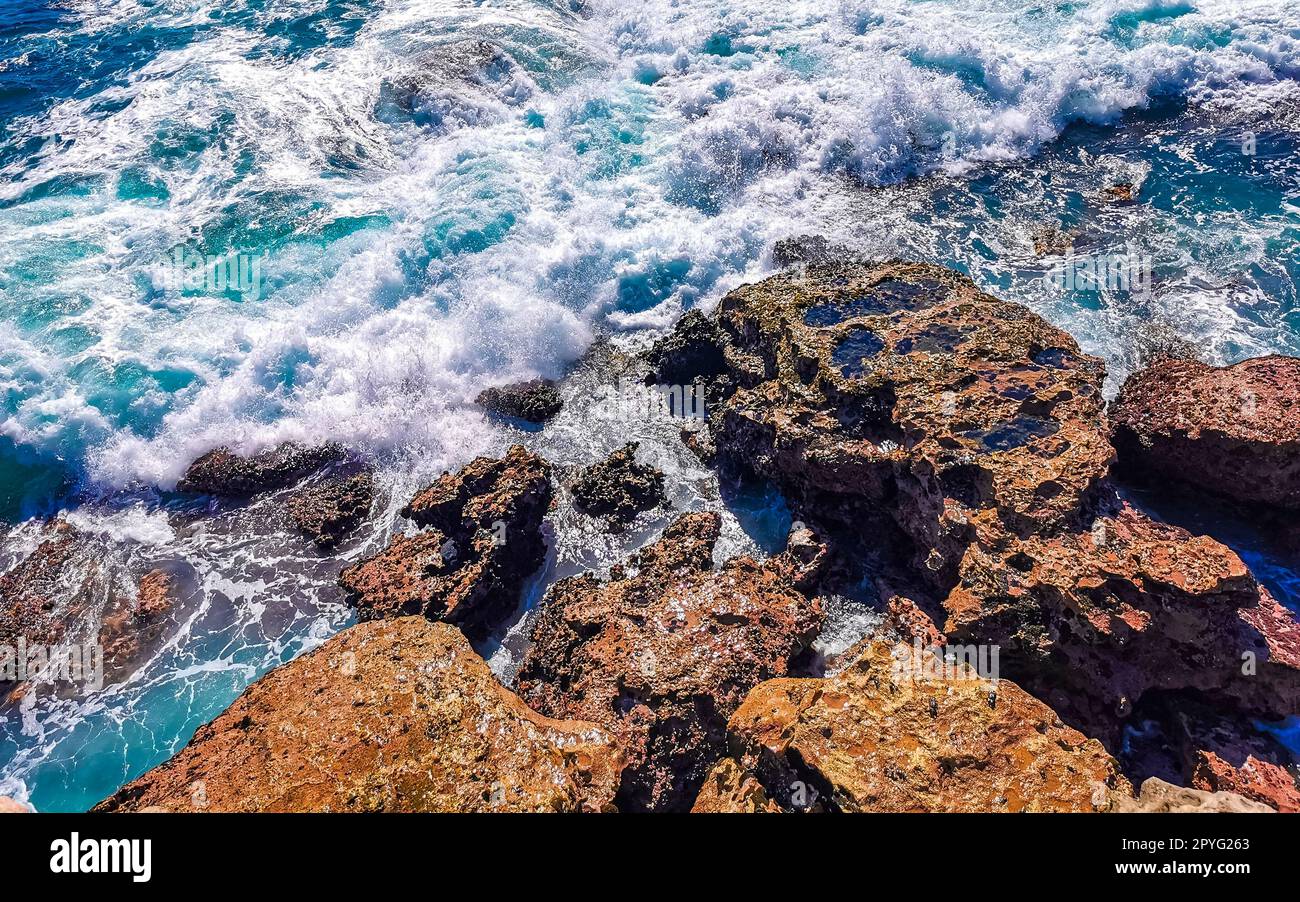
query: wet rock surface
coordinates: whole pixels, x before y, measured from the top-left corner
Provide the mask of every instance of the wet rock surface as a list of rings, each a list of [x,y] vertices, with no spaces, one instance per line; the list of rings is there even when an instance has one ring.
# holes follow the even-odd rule
[[[374,483],[370,471],[349,474],[345,472],[334,473],[315,483],[294,492],[287,502],[288,515],[297,527],[322,549],[332,548],[368,515],[374,498]]]
[[[600,811],[609,807],[617,787],[622,755],[608,732],[595,724],[542,718],[497,682],[483,661],[456,629],[418,617],[354,625],[315,650],[259,679],[219,718],[200,729],[187,747],[169,761],[131,782],[95,808],[99,811],[137,811],[148,808],[182,811],[243,812],[361,812]]]
[[[717,376],[725,371],[725,360],[723,354],[723,337],[716,323],[698,310],[692,310],[685,314],[670,333],[657,341],[644,356],[652,369],[648,380],[667,384],[686,385],[701,377]]]
[[[1112,794],[1131,795],[1130,785],[1100,743],[1064,725],[1052,710],[1009,681],[1000,681],[993,687],[970,670],[960,679],[918,679],[923,664],[913,647],[875,642],[865,647],[856,662],[832,679],[775,679],[755,686],[729,721],[731,755],[742,772],[752,775],[783,810],[862,812],[929,812],[1102,811],[1108,808]],[[727,784],[744,785],[733,774]]]
[[[573,483],[572,489],[575,505],[584,512],[594,516],[607,518],[612,524],[628,524],[640,513],[667,503],[663,473],[649,465],[640,463],[636,459],[637,443],[628,443],[604,460],[581,471]]]
[[[1278,717],[1300,708],[1300,635],[1293,617],[1261,587],[1235,553],[1217,542],[1156,521],[1119,496],[1109,480],[1113,455],[1103,411],[1101,362],[1081,353],[1072,338],[1023,308],[981,293],[969,280],[936,266],[896,263],[812,266],[740,288],[718,306],[732,392],[711,408],[710,425],[723,465],[774,481],[805,521],[839,524],[832,536],[843,553],[871,556],[951,641],[1001,646],[1005,674],[1056,707],[1069,723],[1113,743],[1133,707],[1147,691],[1193,687],[1219,702],[1259,716]],[[1241,672],[1247,653],[1259,662],[1252,675]]]
[[[815,636],[821,621],[820,606],[793,587],[810,581],[822,560],[814,555],[779,555],[761,564],[743,556],[712,570],[712,556],[721,521],[714,512],[682,515],[658,539],[612,571],[608,582],[588,574],[556,582],[543,602],[518,679],[519,694],[537,710],[554,717],[577,717],[602,723],[617,735],[628,756],[617,805],[623,810],[684,810],[690,807],[712,765],[724,751],[725,721],[753,685],[784,673]]]
[[[134,599],[118,598],[104,611],[98,640],[103,649],[106,683],[117,682],[135,669],[147,655],[159,645],[173,624],[171,614],[176,601],[177,588],[173,576],[165,570],[155,569],[146,574],[139,582]]]
[[[538,424],[544,423],[563,409],[562,399],[554,383],[548,380],[537,379],[500,387],[489,388],[478,395],[474,402],[489,412]]]
[[[1300,512],[1300,358],[1271,356],[1247,360],[1230,367],[1214,367],[1192,360],[1163,359],[1129,377],[1110,409],[1113,438],[1125,474],[1149,481],[1178,480],[1245,504],[1269,505]]]
[[[411,536],[396,535],[381,553],[343,570],[339,580],[362,620],[416,614],[457,624],[473,638],[482,638],[518,607],[523,582],[539,568],[547,552],[540,526],[552,500],[551,466],[541,457],[514,445],[502,459],[479,457],[455,474],[447,473],[416,495],[401,513],[425,529]]]
[[[48,535],[29,555],[10,570],[0,575],[0,644],[14,646],[20,637],[33,644],[51,645],[61,640],[71,625],[77,621],[93,599],[94,587],[89,580],[83,583],[81,570],[91,554],[85,539],[71,524],[57,519],[50,527]]]
[[[332,443],[308,446],[293,442],[288,442],[247,457],[239,455],[227,447],[216,448],[192,462],[177,484],[177,491],[235,497],[247,497],[263,492],[284,488],[327,465],[345,460],[347,455],[342,446]]]

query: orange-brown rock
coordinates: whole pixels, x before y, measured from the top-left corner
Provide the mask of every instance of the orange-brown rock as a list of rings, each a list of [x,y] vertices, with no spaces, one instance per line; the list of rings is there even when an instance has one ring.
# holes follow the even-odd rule
[[[1153,520],[1124,501],[1108,481],[1113,456],[1102,401],[1103,365],[1080,351],[1072,339],[1023,307],[995,299],[958,274],[925,264],[817,264],[735,290],[718,306],[730,387],[711,408],[710,422],[722,461],[777,482],[802,518],[839,526],[832,534],[841,555],[872,555],[903,597],[954,641],[1002,646],[1005,672],[1089,733],[1116,742],[1124,720],[1145,692],[1192,688],[1254,715],[1277,716],[1300,711],[1300,634],[1294,618],[1261,588],[1238,557],[1225,546]],[[924,629],[915,618],[895,626]]]
[[[729,722],[732,752],[743,770],[755,775],[769,797],[785,809],[851,812],[1086,812],[1107,810],[1112,792],[1131,795],[1131,788],[1101,744],[1062,724],[1052,710],[1005,679],[992,688],[972,671],[961,669],[961,679],[926,679],[915,647],[873,642],[853,665],[830,679],[776,679],[753,688]]]
[[[1197,361],[1165,359],[1130,376],[1110,409],[1114,441],[1124,471],[1140,478],[1161,482],[1180,481],[1237,501],[1300,510],[1300,359],[1275,355],[1249,360],[1227,367],[1212,367]]]
[[[710,771],[691,809],[692,813],[718,814],[723,813],[778,813],[782,811],[779,805],[768,798],[761,784],[752,774],[747,774],[732,758],[723,758]]]
[[[175,585],[173,577],[166,570],[156,569],[146,574],[139,582],[135,598],[116,597],[102,615],[99,642],[103,649],[105,672],[105,682],[112,683],[127,675],[139,665],[144,654],[156,646],[163,637],[171,621],[170,614],[175,603]]]
[[[551,502],[550,466],[544,459],[516,445],[502,459],[478,458],[456,474],[447,473],[416,495],[401,513],[427,529],[412,536],[396,535],[382,552],[342,571],[340,582],[363,620],[416,614],[457,624],[473,638],[483,638],[517,607],[523,582],[542,565],[546,549],[540,526]]]
[[[518,679],[520,695],[538,710],[551,716],[589,719],[604,724],[617,734],[628,755],[618,802],[621,810],[688,810],[712,765],[723,752],[726,720],[750,688],[765,679],[786,674],[791,662],[814,639],[822,617],[819,606],[794,587],[806,584],[823,559],[801,539],[797,548],[761,564],[742,556],[712,570],[712,552],[719,533],[720,517],[712,512],[682,515],[658,539],[611,572],[608,582],[589,574],[558,581],[543,602]]]
[[[543,718],[502,687],[457,629],[418,617],[359,624],[341,633],[317,649],[261,678],[171,760],[138,778],[95,807],[99,811],[137,811],[151,807],[179,811],[254,812],[368,812],[597,811],[609,808],[618,785],[622,757],[610,734],[596,724]]]
[[[93,588],[85,584],[86,569],[90,556],[84,537],[70,524],[63,520],[56,520],[49,527],[47,535],[28,556],[11,569],[0,575],[0,644],[13,646],[21,636],[29,643],[51,645],[63,638],[70,625],[80,618],[90,600]]]

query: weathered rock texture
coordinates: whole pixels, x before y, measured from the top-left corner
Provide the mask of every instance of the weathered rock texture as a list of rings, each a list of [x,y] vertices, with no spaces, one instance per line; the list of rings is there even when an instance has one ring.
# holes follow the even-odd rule
[[[1081,353],[1074,340],[1024,308],[983,294],[968,279],[936,266],[896,263],[812,266],[740,288],[718,306],[731,392],[711,406],[710,425],[723,464],[756,472],[779,485],[805,521],[838,524],[840,548],[890,557],[890,576],[916,583],[897,589],[915,600],[951,641],[1000,645],[1004,673],[1054,705],[1073,724],[1113,743],[1127,714],[1147,691],[1188,688],[1258,715],[1277,716],[1300,711],[1300,632],[1293,617],[1262,589],[1236,555],[1221,544],[1154,521],[1119,497],[1108,481],[1113,453],[1102,409],[1103,364]]]
[[[83,536],[66,521],[57,520],[50,527],[49,536],[12,569],[0,575],[0,644],[13,646],[21,636],[30,644],[52,645],[62,639],[70,626],[84,614],[94,592],[93,585],[83,585],[82,570],[90,556]]]
[[[621,755],[610,734],[595,724],[542,718],[497,682],[486,665],[456,629],[416,617],[355,625],[320,648],[262,677],[175,757],[127,785],[96,807],[97,811],[135,811],[156,806],[175,811],[254,812],[357,812],[600,811],[608,808],[617,789]]]
[[[134,670],[142,661],[164,638],[172,622],[170,615],[175,604],[176,589],[173,577],[166,571],[159,569],[148,572],[139,582],[135,598],[118,597],[113,600],[104,612],[99,633],[99,642],[103,648],[106,683],[116,682]]]
[[[456,474],[447,473],[416,495],[401,513],[426,529],[412,536],[396,535],[382,552],[344,570],[339,580],[363,620],[419,614],[457,624],[473,638],[484,636],[517,607],[523,582],[543,563],[546,547],[540,526],[552,500],[549,463],[520,446],[513,446],[502,459],[477,458]]]
[[[651,368],[650,381],[667,384],[685,385],[702,376],[714,376],[722,374],[726,367],[723,351],[723,338],[717,324],[698,310],[693,310],[686,313],[678,322],[672,332],[657,341],[646,353],[646,359]]]
[[[1175,786],[1157,778],[1150,778],[1143,782],[1138,799],[1133,799],[1117,794],[1113,797],[1112,812],[1121,813],[1273,813],[1273,808],[1231,792],[1208,792],[1191,788]]]
[[[539,424],[558,414],[564,405],[554,382],[537,379],[500,387],[488,388],[477,396],[476,403],[490,412]]]
[[[780,813],[783,809],[768,797],[760,782],[751,774],[744,771],[734,759],[724,758],[717,763],[708,775],[690,811],[697,814],[754,813]]]
[[[588,718],[611,728],[628,754],[618,803],[621,810],[683,810],[689,808],[711,766],[723,752],[726,720],[754,684],[787,673],[791,661],[814,639],[821,620],[820,607],[795,588],[810,584],[823,560],[809,549],[777,556],[762,564],[742,556],[713,571],[711,558],[721,522],[715,512],[681,515],[656,541],[613,570],[606,583],[589,574],[558,581],[544,601],[518,681],[520,695],[536,709],[551,716]]]
[[[331,443],[315,446],[306,446],[293,442],[288,442],[250,456],[240,456],[227,447],[216,448],[192,462],[176,486],[179,491],[238,497],[243,497],[286,487],[329,464],[346,459],[346,452],[341,446]]]
[[[368,515],[373,501],[374,487],[372,475],[368,471],[353,474],[341,473],[331,474],[318,482],[294,492],[287,502],[289,517],[319,547],[328,549],[332,547]]]
[[[1110,409],[1114,440],[1122,467],[1137,476],[1160,481],[1177,480],[1237,501],[1300,510],[1300,359],[1270,355],[1219,369],[1193,360],[1164,359],[1130,376]]]
[[[868,645],[855,663],[831,679],[777,679],[757,685],[730,719],[731,749],[740,772],[723,770],[719,776],[728,786],[745,787],[742,773],[755,776],[766,795],[784,809],[854,812],[941,812],[1106,811],[1113,793],[1131,796],[1131,788],[1101,744],[1062,724],[1053,711],[1009,681],[1000,681],[994,690],[972,671],[962,669],[962,679],[925,679],[915,648],[878,642]],[[757,799],[752,787],[745,790],[710,791],[703,802],[712,809],[716,796]]]
[[[626,524],[635,518],[637,514],[666,503],[663,473],[648,465],[636,462],[635,456],[638,444],[634,442],[626,445],[613,453],[606,459],[583,470],[574,482],[572,489],[575,503],[578,508],[591,515],[608,518],[613,524]]]

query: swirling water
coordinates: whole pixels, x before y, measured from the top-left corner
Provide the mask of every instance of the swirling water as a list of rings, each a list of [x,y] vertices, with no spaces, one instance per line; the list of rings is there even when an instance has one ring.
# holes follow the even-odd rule
[[[1285,0],[1099,0],[1084,2],[846,0],[582,2],[578,0],[126,0],[0,1],[0,514],[12,527],[0,546],[6,564],[33,544],[37,517],[67,508],[123,573],[166,563],[187,575],[181,629],[131,678],[82,700],[30,696],[0,718],[0,789],[48,809],[82,809],[179,747],[259,673],[302,652],[349,621],[332,581],[341,563],[385,540],[397,503],[336,556],[319,556],[281,526],[273,500],[200,518],[169,490],[189,460],[219,443],[257,449],[285,439],[341,441],[381,460],[386,497],[398,499],[420,480],[510,439],[467,402],[489,383],[565,373],[599,335],[632,342],[772,269],[775,241],[815,233],[871,256],[934,260],[967,272],[988,290],[1034,307],[1108,362],[1114,388],[1152,340],[1185,339],[1215,363],[1300,347],[1300,10]],[[1149,257],[1151,291],[1069,288],[1047,277],[1060,259],[1035,254],[1033,236],[1050,225],[1071,236],[1081,253]],[[240,286],[186,286],[174,263],[197,255],[231,256],[257,276]],[[581,460],[592,439],[577,422],[547,438],[549,454]],[[1108,203],[1104,187],[1133,183],[1136,203]],[[1284,566],[1278,592],[1298,603]]]

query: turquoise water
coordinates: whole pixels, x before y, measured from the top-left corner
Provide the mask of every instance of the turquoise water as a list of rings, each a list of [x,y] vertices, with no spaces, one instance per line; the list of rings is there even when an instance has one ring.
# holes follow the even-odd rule
[[[187,580],[178,637],[127,682],[87,699],[37,699],[0,716],[0,789],[48,809],[82,809],[173,751],[255,677],[350,622],[332,581],[341,563],[303,548],[268,508],[224,512],[206,529],[195,528],[167,492],[189,460],[219,443],[253,449],[286,439],[339,440],[390,462],[405,480],[458,464],[504,440],[467,402],[489,383],[564,373],[598,335],[637,336],[770,271],[775,241],[811,232],[871,255],[933,260],[965,271],[989,290],[1037,309],[1109,363],[1112,392],[1153,341],[1181,338],[1216,363],[1272,352],[1300,354],[1300,14],[1292,4],[1124,0],[1063,4],[1016,2],[563,2],[338,2],[334,0],[0,3],[0,518],[16,527],[0,543],[5,563],[31,545],[35,517],[71,508],[124,574],[166,564]],[[1076,256],[1149,259],[1150,291],[1063,288],[1050,278],[1061,257],[1036,255],[1031,238],[1049,225],[1072,237]],[[256,279],[188,285],[180,261],[212,257]],[[339,555],[354,557],[385,537],[393,513]],[[1136,203],[1108,203],[1104,187],[1135,184]]]

